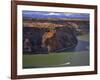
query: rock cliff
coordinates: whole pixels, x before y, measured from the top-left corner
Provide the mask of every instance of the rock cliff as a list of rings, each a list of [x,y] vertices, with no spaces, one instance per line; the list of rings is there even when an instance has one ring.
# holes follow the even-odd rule
[[[45,53],[54,52],[58,52],[71,49],[74,49],[77,44],[77,39],[75,33],[75,29],[71,27],[65,26],[59,25],[61,26],[57,25],[56,25],[52,24],[57,27],[53,28],[49,28],[48,30],[48,28],[32,27],[23,27],[23,50],[26,54],[27,52],[36,53]]]

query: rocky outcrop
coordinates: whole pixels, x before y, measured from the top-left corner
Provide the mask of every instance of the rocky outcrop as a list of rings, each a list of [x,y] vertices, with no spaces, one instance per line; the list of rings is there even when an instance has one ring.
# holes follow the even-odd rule
[[[75,29],[74,29],[71,27],[66,26],[60,27],[59,26],[54,29],[41,28],[37,27],[24,27],[23,30],[23,50],[26,54],[26,52],[37,53],[42,53],[57,52],[71,49],[74,49],[77,44],[77,39],[75,33]]]
[[[51,31],[44,33],[42,40],[42,44],[46,47],[47,47],[49,53],[50,52],[60,51],[72,49],[77,45],[77,41],[76,37],[73,32],[74,31],[69,28],[64,28],[63,26],[63,28],[56,30]]]

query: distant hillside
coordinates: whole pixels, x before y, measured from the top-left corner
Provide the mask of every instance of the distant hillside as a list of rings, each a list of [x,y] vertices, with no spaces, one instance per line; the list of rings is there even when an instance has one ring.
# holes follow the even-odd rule
[[[50,12],[36,11],[23,11],[22,15],[24,16],[22,17],[33,18],[61,18],[72,19],[76,19],[89,20],[89,14],[85,13],[70,13],[56,12]]]

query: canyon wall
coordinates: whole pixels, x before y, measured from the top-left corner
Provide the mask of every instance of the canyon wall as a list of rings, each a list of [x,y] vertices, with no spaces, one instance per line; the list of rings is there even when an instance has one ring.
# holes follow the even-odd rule
[[[77,40],[75,32],[75,28],[66,26],[60,26],[55,27],[55,29],[42,28],[36,27],[23,27],[23,52],[26,53],[30,53],[28,52],[36,54],[41,53],[57,52],[63,51],[66,50],[74,49],[77,44]]]

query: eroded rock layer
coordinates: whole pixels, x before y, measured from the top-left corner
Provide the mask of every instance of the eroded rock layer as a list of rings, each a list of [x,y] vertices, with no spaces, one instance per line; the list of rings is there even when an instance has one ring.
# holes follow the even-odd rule
[[[56,25],[56,26],[55,28],[51,28],[47,29],[49,28],[32,27],[23,27],[23,52],[26,53],[28,52],[33,53],[45,53],[54,52],[58,52],[71,49],[74,49],[77,44],[77,40],[75,32],[75,28],[69,27],[68,26]],[[53,25],[55,26],[54,23]],[[46,23],[45,25],[47,25]]]

